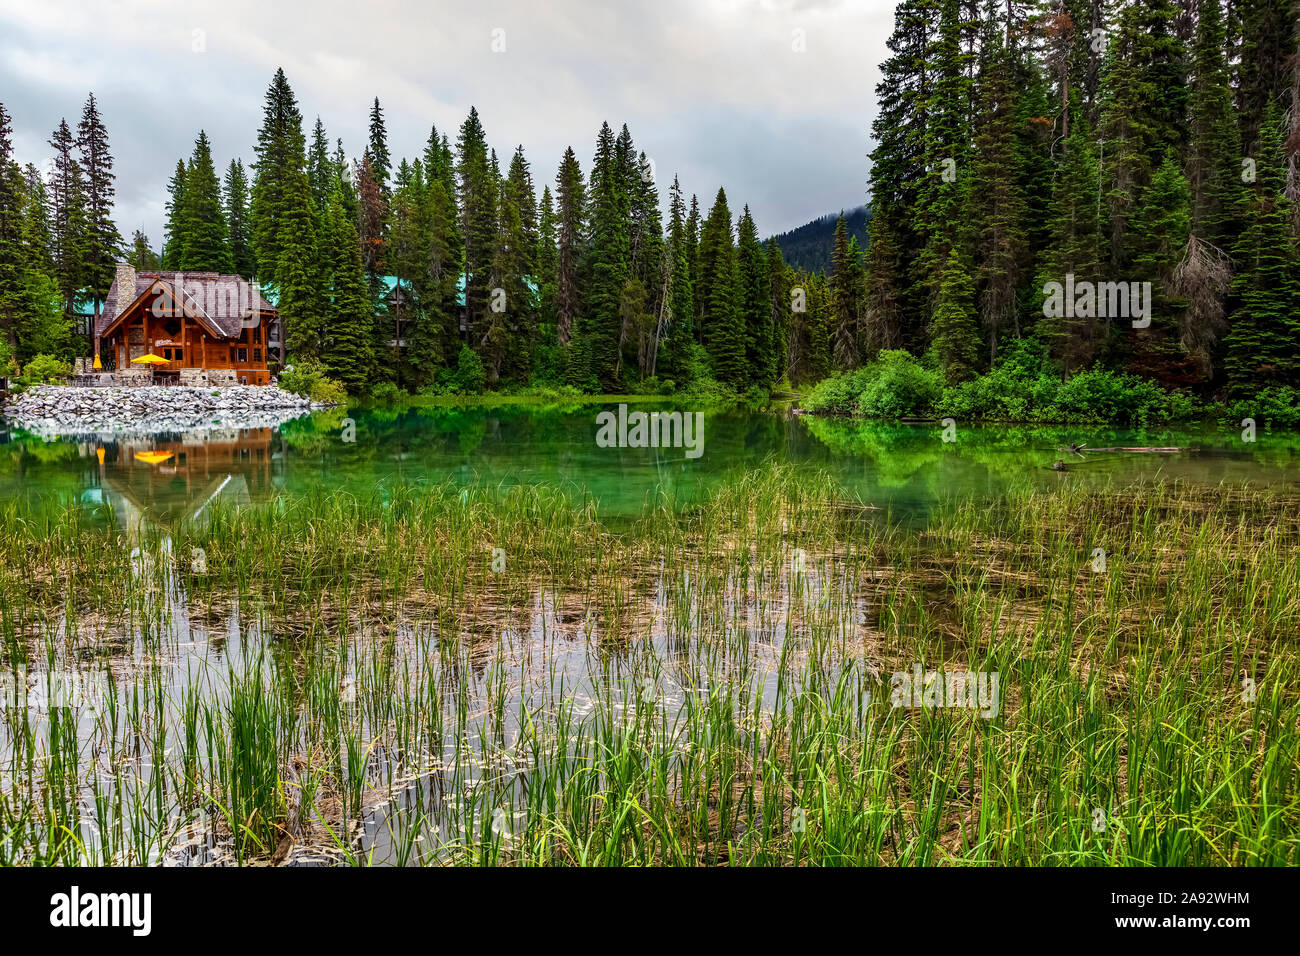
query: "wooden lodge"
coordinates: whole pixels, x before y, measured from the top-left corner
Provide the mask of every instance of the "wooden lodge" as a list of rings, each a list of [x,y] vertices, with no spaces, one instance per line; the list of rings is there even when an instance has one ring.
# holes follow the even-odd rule
[[[163,384],[208,385],[269,385],[274,364],[279,365],[279,314],[254,285],[239,277],[209,273],[137,271],[129,264],[118,263],[116,276],[106,295],[103,310],[96,323],[94,335],[96,370],[114,373],[115,381]],[[141,357],[155,356],[141,363]]]

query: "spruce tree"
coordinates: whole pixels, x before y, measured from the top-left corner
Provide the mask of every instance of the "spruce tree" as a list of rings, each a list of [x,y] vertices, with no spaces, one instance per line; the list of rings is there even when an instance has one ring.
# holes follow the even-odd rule
[[[955,248],[950,253],[941,275],[938,294],[931,322],[931,356],[949,384],[959,383],[973,376],[977,371],[979,344],[973,305],[975,293],[968,266],[963,261]]]
[[[148,237],[140,230],[135,230],[132,237],[132,243],[128,256],[128,260],[137,271],[154,271],[161,269],[161,261],[150,245]]]
[[[305,146],[301,113],[283,70],[278,68],[266,93],[261,127],[256,146],[257,159],[251,193],[251,223],[258,278],[263,285],[280,286],[288,280],[281,270],[288,263],[300,280],[307,268],[314,242],[312,218],[314,214],[310,188],[306,174]]]
[[[785,380],[789,375],[789,343],[792,326],[792,321],[789,271],[786,266],[780,247],[775,240],[770,240],[767,247],[772,319],[772,354],[775,380]]]
[[[382,110],[378,97],[375,97],[370,113],[369,124],[369,139],[365,154],[369,161],[374,178],[385,198],[389,197],[392,166],[387,140],[387,133]]]
[[[831,264],[830,288],[833,317],[833,360],[836,368],[843,370],[856,368],[861,358],[858,322],[858,304],[854,285],[847,227],[842,211],[836,223]]]
[[[584,299],[584,291],[579,284],[579,261],[586,242],[586,189],[580,167],[573,149],[569,147],[565,152],[556,177],[557,229],[556,325],[558,345],[565,347],[570,345],[581,303]],[[583,371],[579,378],[585,379],[590,369]]]
[[[732,221],[724,188],[720,188],[712,208],[701,229],[699,258],[700,262],[699,290],[703,303],[702,330],[703,340],[716,379],[737,389],[747,386],[746,331],[737,291],[738,281],[738,266],[731,225]]]
[[[1290,204],[1285,195],[1285,171],[1282,161],[1282,124],[1276,106],[1267,110],[1259,131],[1259,157],[1255,182],[1244,187],[1242,202],[1243,231],[1232,252],[1237,268],[1230,288],[1231,315],[1224,362],[1230,391],[1243,398],[1275,384],[1300,384],[1300,367],[1296,355],[1296,342],[1300,340],[1300,280],[1295,249],[1289,238]]]
[[[1052,241],[1042,252],[1033,300],[1036,306],[1042,306],[1045,286],[1051,282],[1066,284],[1068,275],[1073,275],[1076,283],[1095,283],[1103,279],[1099,172],[1091,125],[1077,95],[1074,99],[1074,116],[1054,182],[1050,220]],[[1090,366],[1098,355],[1112,329],[1105,327],[1095,312],[1069,315],[1064,308],[1059,316],[1041,316],[1036,319],[1038,337],[1044,342],[1065,376]]]
[[[200,130],[191,159],[186,168],[181,216],[181,226],[183,238],[179,268],[184,271],[214,272],[228,275],[233,269],[228,240],[227,226],[220,187],[211,156],[210,144],[204,131]]]
[[[589,194],[590,273],[585,316],[588,324],[584,332],[591,349],[592,373],[603,389],[616,390],[618,383],[620,333],[623,325],[620,307],[624,289],[631,272],[628,220],[629,200],[627,188],[631,174],[627,152],[631,145],[620,136],[617,142],[608,123],[604,123],[599,134],[592,170]]]
[[[1009,333],[1018,334],[1018,304],[1023,272],[1029,264],[1030,253],[1026,225],[1026,203],[1017,178],[1019,156],[1016,138],[1017,104],[1012,83],[1016,67],[995,24],[987,24],[981,58],[977,129],[972,160],[971,219],[978,224],[975,245],[980,317],[987,335],[989,363],[995,360],[1001,339]]]
[[[655,373],[658,377],[669,379],[680,385],[688,384],[690,352],[694,342],[694,299],[693,278],[690,272],[690,253],[685,204],[679,181],[675,175],[670,191],[669,232],[665,255],[670,256],[669,289],[665,331],[656,356]]]
[[[745,337],[747,374],[751,383],[763,387],[771,385],[777,377],[776,361],[772,351],[772,335],[771,280],[767,255],[758,238],[756,225],[747,204],[743,209],[737,228],[738,246],[737,251],[739,284],[737,290]]]
[[[248,203],[248,186],[245,171],[241,161],[234,158],[227,169],[223,185],[223,197],[226,221],[228,226],[231,264],[233,272],[247,280],[251,280],[255,272],[255,260],[253,252]]]
[[[87,281],[87,250],[90,237],[86,206],[87,201],[83,171],[74,153],[75,140],[65,120],[61,120],[48,144],[55,149],[50,188],[54,275],[63,303],[64,312],[72,316],[77,295]]]
[[[360,394],[368,389],[372,380],[373,355],[371,351],[373,312],[356,229],[344,208],[341,182],[336,177],[331,184],[325,212],[320,260],[326,271],[324,303],[326,319],[322,332],[321,357],[328,374],[344,384],[351,394]]]
[[[460,129],[457,141],[456,179],[461,231],[464,243],[465,299],[465,327],[471,341],[476,337],[478,325],[485,320],[489,304],[491,262],[497,222],[498,183],[490,168],[485,134],[476,109],[472,107]]]
[[[167,216],[163,243],[162,264],[166,270],[179,270],[183,263],[185,230],[184,219],[184,195],[186,175],[185,160],[178,160],[176,169],[168,185],[169,200],[166,204]]]
[[[87,98],[77,132],[77,145],[85,182],[86,199],[85,204],[86,226],[85,260],[84,264],[86,284],[95,302],[95,316],[99,316],[100,306],[115,276],[115,265],[122,242],[122,238],[112,217],[115,192],[112,155],[109,148],[108,135],[93,93]]]

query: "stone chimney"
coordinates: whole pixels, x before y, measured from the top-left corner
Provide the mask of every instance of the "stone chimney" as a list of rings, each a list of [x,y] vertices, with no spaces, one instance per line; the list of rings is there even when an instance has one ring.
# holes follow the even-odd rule
[[[117,262],[115,280],[117,291],[115,306],[115,313],[111,318],[115,318],[136,298],[136,272],[134,266],[127,262]]]

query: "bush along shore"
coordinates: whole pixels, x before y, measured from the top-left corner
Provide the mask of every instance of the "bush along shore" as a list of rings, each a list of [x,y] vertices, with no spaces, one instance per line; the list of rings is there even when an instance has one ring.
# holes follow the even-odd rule
[[[1206,402],[1187,392],[1166,389],[1141,377],[1098,367],[1084,370],[1065,380],[1051,370],[1040,351],[1029,344],[1015,347],[990,373],[947,386],[941,372],[903,350],[883,351],[873,360],[852,371],[835,374],[817,384],[800,403],[801,410],[820,415],[888,419],[953,417],[958,420],[1026,424],[1088,424],[1144,427],[1153,425],[1217,420],[1237,423],[1250,418],[1260,427],[1300,428],[1300,389],[1279,385],[1263,389],[1248,398]]]
[[[115,431],[149,432],[178,431],[208,427],[241,428],[272,426],[326,405],[274,386],[240,386],[224,388],[171,386],[92,388],[65,386],[37,386],[24,392],[3,407],[3,416],[19,427],[40,434]]]

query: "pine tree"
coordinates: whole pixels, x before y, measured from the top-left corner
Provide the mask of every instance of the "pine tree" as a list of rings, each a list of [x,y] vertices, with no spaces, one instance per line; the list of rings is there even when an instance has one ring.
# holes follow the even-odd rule
[[[556,217],[554,203],[549,184],[544,186],[538,207],[538,231],[536,277],[538,288],[539,323],[547,330],[553,339],[555,334],[556,302],[556,291],[558,279],[558,249],[556,243]]]
[[[394,277],[396,284],[393,292],[384,299],[384,322],[375,324],[382,338],[392,342],[393,359],[386,370],[400,387],[407,384],[402,357],[410,322],[415,319],[415,311],[418,307],[415,288],[426,261],[423,193],[425,189],[423,167],[419,160],[409,164],[404,158],[400,163],[392,192],[388,215],[389,229],[385,261],[388,274]]]
[[[341,183],[336,176],[331,183],[324,216],[320,260],[327,273],[324,298],[326,322],[322,329],[321,358],[328,374],[345,385],[350,393],[359,394],[367,390],[372,379],[373,356],[371,351],[373,312],[357,231],[344,207]]]
[[[225,176],[223,187],[224,210],[229,233],[229,249],[233,273],[251,281],[255,271],[255,261],[253,253],[248,202],[248,188],[246,175],[241,160],[235,159],[230,163]]]
[[[11,118],[4,106],[0,103],[0,376],[6,377],[10,360],[18,351],[17,331],[23,321],[25,305],[22,289],[28,278],[31,263],[25,249],[22,209],[24,185],[21,172],[13,159]]]
[[[75,141],[65,120],[61,120],[48,144],[55,149],[50,187],[54,274],[66,314],[72,315],[78,292],[86,283],[88,277],[86,263],[89,234],[89,223],[87,217],[85,183],[81,166],[74,155]]]
[[[1026,228],[1026,204],[1016,176],[1019,158],[1016,139],[1017,108],[1012,83],[1016,67],[995,24],[986,24],[979,83],[979,117],[972,161],[971,219],[979,224],[975,244],[979,294],[980,317],[987,332],[989,363],[995,361],[1000,342],[1008,329],[1018,335],[1018,297],[1023,272],[1029,264],[1030,253]]]
[[[934,302],[945,266],[954,251],[964,256],[966,245],[966,198],[970,175],[969,81],[965,75],[960,45],[961,25],[958,0],[939,0],[939,22],[937,32],[926,53],[934,76],[926,106],[924,145],[925,178],[921,183],[916,205],[916,212],[924,245],[914,263],[914,299],[930,303]]]
[[[278,292],[278,309],[284,329],[286,347],[296,361],[320,359],[323,342],[322,270],[317,257],[316,213],[307,172],[302,117],[283,70],[278,69],[268,89],[256,149],[258,157],[251,194],[252,234],[259,281]]]
[[[1226,49],[1226,32],[1220,0],[1199,0],[1190,85],[1189,142],[1184,168],[1190,192],[1190,227],[1188,240],[1171,275],[1174,294],[1186,302],[1181,339],[1198,367],[1198,378],[1208,381],[1214,376],[1213,360],[1218,341],[1226,327],[1226,297],[1231,277],[1230,260],[1226,252],[1237,231],[1235,216],[1240,184],[1238,177],[1239,135],[1234,114]]]
[[[184,195],[186,175],[185,160],[178,160],[176,169],[168,185],[169,200],[166,204],[167,216],[163,245],[162,262],[164,268],[170,270],[180,270],[184,257],[184,238],[185,234],[184,217]]]
[[[281,270],[287,266],[294,274],[298,284],[309,269],[307,259],[314,248],[311,190],[306,176],[305,144],[300,110],[283,70],[278,68],[266,93],[262,124],[255,149],[258,156],[251,193],[251,223],[258,278],[263,285],[281,286],[289,280]]]
[[[556,308],[557,341],[562,348],[569,346],[573,337],[575,321],[584,297],[584,290],[579,287],[579,260],[586,242],[586,190],[581,170],[573,148],[569,147],[565,152],[556,177],[557,225],[557,263]],[[584,370],[580,378],[584,379],[590,370]]]
[[[758,238],[756,225],[747,204],[739,220],[737,232],[738,287],[739,307],[744,328],[747,371],[750,383],[767,388],[776,380],[778,372],[772,349],[773,332],[769,265],[767,255]]]
[[[1226,33],[1220,0],[1199,0],[1190,87],[1189,135],[1186,172],[1191,192],[1192,229],[1198,238],[1222,247],[1234,234],[1233,219],[1240,184],[1240,143],[1234,115],[1226,46]]]
[[[390,190],[391,159],[387,142],[387,133],[382,110],[378,97],[375,97],[370,113],[369,126],[369,138],[365,156],[369,159],[372,172],[382,194],[387,200]]]
[[[456,180],[461,232],[464,241],[465,301],[465,329],[472,342],[478,334],[478,325],[486,318],[489,302],[491,264],[497,221],[498,184],[490,166],[484,131],[475,108],[471,107],[468,117],[461,126],[457,142]]]
[[[584,332],[592,352],[592,373],[604,389],[616,390],[618,383],[620,333],[622,329],[621,301],[631,270],[628,222],[629,199],[626,191],[629,178],[627,150],[629,146],[621,136],[617,142],[608,123],[604,123],[599,134],[591,173],[589,219],[591,241],[589,282],[585,316],[588,324]]]
[[[974,299],[974,287],[967,264],[963,263],[956,249],[950,253],[941,275],[938,295],[931,322],[931,355],[949,384],[954,384],[972,377],[977,371],[979,340],[975,322]]]
[[[691,280],[693,299],[693,314],[691,323],[695,342],[702,344],[703,297],[700,285],[700,264],[699,253],[700,231],[702,221],[697,196],[692,194],[686,225],[686,240],[688,267]]]
[[[869,231],[863,316],[863,334],[865,357],[872,360],[883,349],[901,348],[906,324],[904,313],[903,267],[899,260],[899,245],[894,230],[898,218],[885,199],[873,199]]]
[[[212,160],[210,146],[205,132],[201,130],[195,144],[194,151],[186,170],[181,214],[182,246],[179,268],[184,271],[214,272],[229,275],[233,270],[220,186]]]
[[[789,271],[786,267],[780,247],[775,240],[770,240],[767,247],[772,318],[772,353],[776,379],[783,380],[789,378],[790,354],[790,338],[792,327],[792,319]]]
[[[434,127],[431,131],[424,153],[425,188],[419,217],[423,266],[413,281],[419,311],[409,327],[406,360],[413,386],[420,388],[433,382],[437,372],[459,349],[456,337],[458,307],[456,299],[461,271],[463,244],[457,223],[454,162],[449,142]]]
[[[99,316],[100,306],[115,276],[115,263],[123,240],[112,217],[115,192],[112,155],[109,148],[108,135],[93,93],[87,98],[77,132],[77,145],[85,181],[86,242],[84,256],[85,280],[95,302],[95,316]]]
[[[690,266],[691,252],[687,230],[686,208],[679,180],[675,176],[670,190],[669,233],[665,255],[670,257],[669,288],[665,321],[666,328],[662,333],[662,340],[656,354],[655,375],[669,379],[680,385],[688,384],[690,352],[694,342],[694,292]]]
[[[1150,324],[1144,328],[1120,325],[1121,336],[1116,359],[1125,362],[1131,371],[1170,386],[1194,384],[1199,378],[1197,359],[1189,354],[1182,340],[1183,319],[1188,303],[1175,294],[1173,278],[1180,254],[1186,247],[1190,231],[1190,191],[1179,162],[1172,150],[1153,176],[1151,187],[1143,192],[1145,206],[1140,210],[1129,236],[1134,281],[1151,281]]]
[[[1260,130],[1270,109],[1282,110],[1289,106],[1292,81],[1290,58],[1296,53],[1296,14],[1291,0],[1235,0],[1234,5],[1240,26],[1237,103],[1242,143],[1247,157],[1262,153],[1263,143]]]
[[[896,8],[894,32],[886,44],[892,55],[881,65],[881,80],[876,87],[878,110],[871,129],[877,147],[871,152],[870,185],[873,242],[877,232],[888,236],[895,253],[895,269],[872,268],[869,296],[872,329],[919,351],[922,347],[922,302],[916,298],[920,290],[903,270],[919,256],[923,240],[918,231],[919,199],[925,178],[933,171],[927,170],[927,128],[932,70],[927,57],[931,36],[936,34],[937,5],[931,0],[902,0]],[[810,366],[802,361],[799,374],[806,374]],[[897,319],[898,329],[890,328]]]
[[[738,281],[738,265],[725,189],[720,188],[712,208],[701,230],[699,258],[700,262],[699,291],[703,300],[702,332],[704,344],[716,379],[735,388],[747,386],[748,367],[745,354],[746,332],[737,289]]]
[[[1131,264],[1132,254],[1126,243],[1127,234],[1135,224],[1135,213],[1144,207],[1143,194],[1171,149],[1181,153],[1187,96],[1185,52],[1173,29],[1175,11],[1169,0],[1140,0],[1123,8],[1105,75],[1101,134],[1105,144],[1101,166],[1113,268],[1123,270]]]
[[[848,230],[842,211],[836,223],[831,265],[832,269],[830,287],[833,318],[833,360],[836,367],[841,370],[856,368],[861,358],[858,322],[858,305],[853,278],[853,264],[850,257]]]
[[[1285,171],[1282,165],[1282,126],[1277,108],[1269,108],[1259,129],[1259,156],[1256,179],[1243,190],[1243,231],[1232,253],[1238,268],[1230,289],[1231,315],[1224,364],[1231,392],[1240,396],[1256,395],[1259,389],[1276,384],[1300,384],[1300,364],[1297,360],[1295,343],[1300,340],[1300,279],[1295,250],[1289,239],[1289,203],[1284,194]]]
[[[537,202],[528,161],[520,145],[513,154],[507,175],[502,183],[499,205],[499,221],[496,250],[494,256],[495,287],[504,291],[506,335],[506,351],[498,365],[498,374],[518,382],[527,381],[538,332],[537,301],[529,280],[536,280],[538,248]]]
[[[1053,189],[1050,223],[1053,241],[1040,255],[1041,268],[1036,281],[1039,290],[1051,281],[1066,285],[1068,275],[1074,275],[1076,283],[1085,282],[1096,283],[1102,279],[1100,179],[1091,125],[1078,97],[1075,97],[1074,116]],[[1067,315],[1062,309],[1062,315],[1038,318],[1037,332],[1065,376],[1090,366],[1101,350],[1108,332],[1097,315],[1087,310],[1082,314]]]
[[[132,245],[127,259],[137,271],[154,271],[161,269],[161,261],[158,255],[153,251],[148,238],[141,230],[135,230],[132,237]]]

